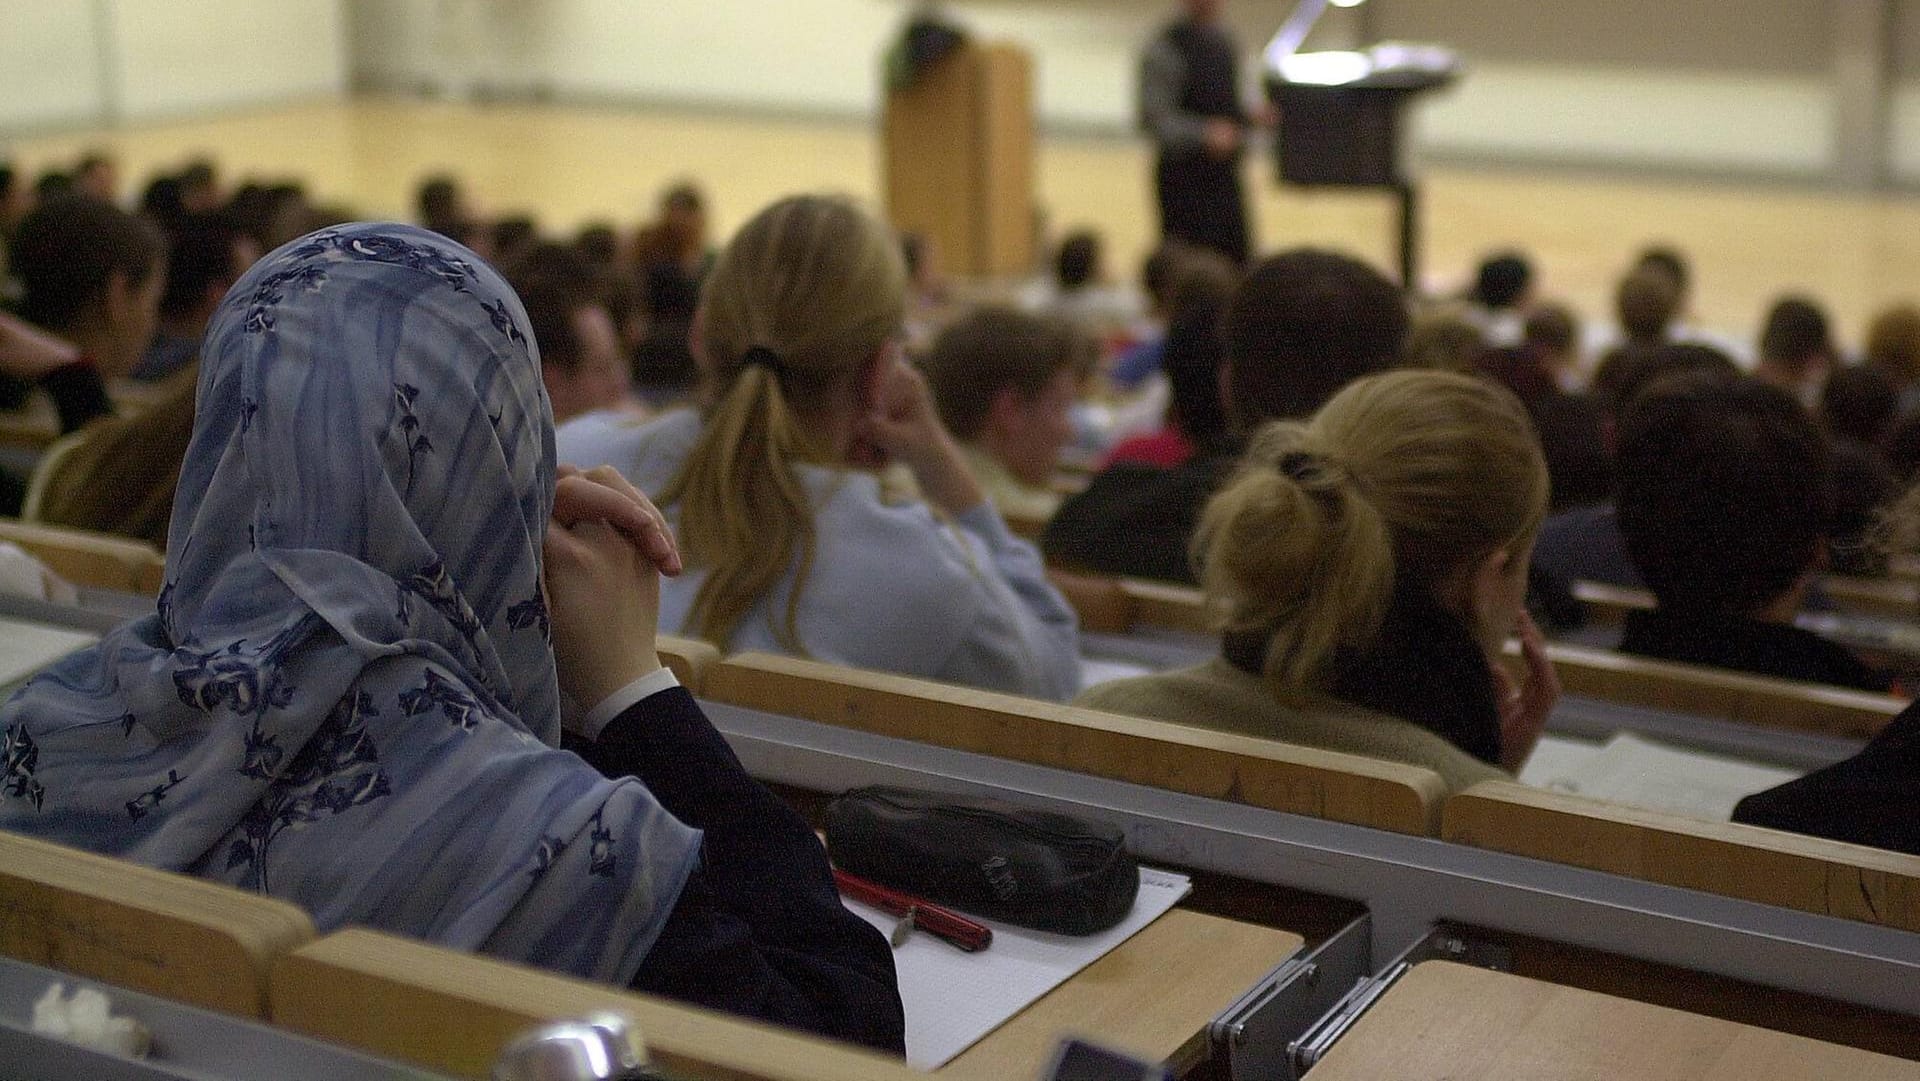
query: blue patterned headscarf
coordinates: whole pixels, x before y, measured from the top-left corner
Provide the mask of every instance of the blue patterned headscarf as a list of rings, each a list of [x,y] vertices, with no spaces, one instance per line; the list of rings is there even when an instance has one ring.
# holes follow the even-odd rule
[[[623,984],[637,972],[698,855],[698,834],[671,818],[637,781],[612,782],[558,748],[559,698],[540,583],[541,545],[554,494],[552,424],[524,311],[506,283],[462,247],[411,226],[362,224],[316,232],[266,257],[231,290],[205,337],[194,436],[182,469],[158,609],[41,674],[1,709],[0,828],[267,892],[305,907],[322,930],[355,923]]]

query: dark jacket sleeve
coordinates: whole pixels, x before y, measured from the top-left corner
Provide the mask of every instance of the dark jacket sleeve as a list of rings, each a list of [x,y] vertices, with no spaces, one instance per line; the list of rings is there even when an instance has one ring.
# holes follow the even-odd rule
[[[83,360],[57,368],[41,377],[40,384],[54,400],[62,435],[71,433],[97,417],[112,414],[113,408],[103,380],[92,364]]]
[[[1918,855],[1920,851],[1920,772],[1920,706],[1910,706],[1856,756],[1783,785],[1745,798],[1736,806],[1732,821]]]
[[[680,820],[705,832],[700,866],[690,879],[634,982],[635,989],[899,1053],[904,1052],[904,1019],[890,947],[879,932],[843,907],[821,844],[804,819],[750,776],[686,690],[677,688],[648,697],[616,718],[593,744],[569,745],[608,776],[635,776]]]
[[[1096,476],[1085,490],[1067,499],[1048,524],[1041,546],[1048,560],[1078,570],[1188,583],[1197,580],[1188,550],[1191,535],[1208,498],[1231,462],[1202,458],[1171,471],[1118,463]]]

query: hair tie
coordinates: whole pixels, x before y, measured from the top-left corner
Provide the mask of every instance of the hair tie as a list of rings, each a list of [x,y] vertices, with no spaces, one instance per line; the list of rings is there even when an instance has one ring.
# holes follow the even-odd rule
[[[1279,471],[1296,482],[1304,482],[1322,471],[1323,462],[1318,455],[1305,451],[1292,451],[1282,456],[1276,465]]]
[[[746,351],[742,359],[742,365],[750,367],[755,366],[764,367],[777,378],[785,375],[785,368],[776,352],[766,346],[754,345]]]

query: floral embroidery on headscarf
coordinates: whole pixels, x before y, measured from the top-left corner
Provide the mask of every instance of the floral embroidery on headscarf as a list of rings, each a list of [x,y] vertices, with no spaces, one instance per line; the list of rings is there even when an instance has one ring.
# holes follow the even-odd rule
[[[243,834],[228,849],[226,868],[230,870],[244,866],[254,887],[264,892],[268,888],[266,859],[270,845],[281,833],[372,802],[389,794],[391,782],[378,761],[377,749],[366,727],[366,718],[380,715],[368,695],[361,691],[343,698],[292,764],[287,776],[276,782],[243,822]]]
[[[7,726],[4,743],[0,743],[0,785],[0,794],[30,802],[37,811],[44,807],[45,788],[34,778],[38,760],[38,752],[33,740],[22,723]]]
[[[423,686],[402,692],[398,698],[405,716],[416,716],[437,708],[455,727],[465,731],[473,731],[484,714],[477,700],[471,695],[431,670],[426,670]]]

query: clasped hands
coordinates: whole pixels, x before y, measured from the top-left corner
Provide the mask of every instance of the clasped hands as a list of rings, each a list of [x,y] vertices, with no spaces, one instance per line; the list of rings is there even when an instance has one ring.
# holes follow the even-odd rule
[[[661,575],[680,575],[683,565],[674,537],[661,512],[617,471],[605,465],[590,470],[564,465],[557,467],[554,507],[545,538],[544,578],[555,657],[561,689],[581,710],[589,709],[637,679],[661,667],[656,645]]]

